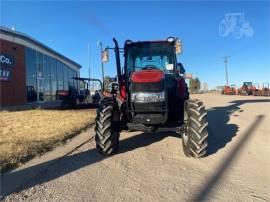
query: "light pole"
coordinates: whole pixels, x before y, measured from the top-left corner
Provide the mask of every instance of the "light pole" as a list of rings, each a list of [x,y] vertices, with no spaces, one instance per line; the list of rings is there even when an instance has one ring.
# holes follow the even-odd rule
[[[224,58],[225,68],[226,82],[226,86],[230,85],[227,83],[229,83],[228,80],[228,74],[227,67],[228,59],[226,59],[230,56],[224,56],[226,57],[222,57]]]
[[[98,47],[99,45],[101,50],[100,55],[101,65],[102,73],[102,77],[103,87],[104,85],[104,64],[102,60],[102,55],[103,51],[102,42],[98,41],[97,43]]]
[[[90,78],[91,78],[90,72],[91,74],[90,67],[90,43],[88,43],[88,72],[89,76],[88,74],[89,78],[89,88],[91,92]]]

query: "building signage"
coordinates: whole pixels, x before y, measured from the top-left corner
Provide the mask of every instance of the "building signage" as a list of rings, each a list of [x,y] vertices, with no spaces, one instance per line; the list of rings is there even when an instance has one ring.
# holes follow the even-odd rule
[[[13,67],[15,64],[15,59],[12,55],[3,53],[0,53],[0,67]]]
[[[11,74],[10,70],[0,68],[0,81],[7,81],[11,79]]]

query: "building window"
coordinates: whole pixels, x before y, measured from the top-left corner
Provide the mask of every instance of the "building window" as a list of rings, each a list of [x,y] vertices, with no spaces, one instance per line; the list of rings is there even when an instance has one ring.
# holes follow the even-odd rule
[[[37,53],[37,85],[38,97],[38,101],[44,101],[44,69],[43,54],[38,52]]]
[[[59,61],[57,61],[57,92],[62,91],[64,90],[63,77],[63,64]],[[59,97],[56,98],[59,99]]]
[[[59,100],[59,96],[57,96],[59,91],[68,90],[72,87],[78,90],[78,82],[72,78],[77,76],[77,72],[61,62],[49,56],[28,48],[25,49],[26,73],[27,95],[27,102],[46,101],[50,101]]]
[[[47,101],[51,101],[52,99],[51,81],[51,61],[49,56],[45,55],[44,56],[44,65],[43,63],[44,71],[44,100]]]
[[[44,69],[43,66],[43,54],[38,52],[37,53],[37,74],[38,78],[43,78],[43,72],[44,74],[43,69]]]
[[[63,69],[64,83],[64,90],[68,90],[69,89],[68,86],[69,88],[68,84],[69,74],[69,70],[68,72],[69,67],[67,67],[67,66],[63,64]]]
[[[37,101],[37,70],[36,66],[37,62],[36,55],[36,51],[33,50],[29,48],[26,48],[25,51],[26,72],[26,78],[27,96],[27,102],[33,102]]]
[[[74,80],[74,86],[77,91],[79,90],[78,83],[79,85],[79,81],[78,80]],[[74,77],[78,77],[78,75],[76,71],[73,71],[73,75]]]
[[[56,100],[57,84],[57,62],[54,58],[50,58],[51,62],[51,87],[52,95],[51,100]]]
[[[68,68],[69,72],[69,76],[68,81],[69,88],[74,88],[75,84],[74,86],[74,81],[73,76],[74,78],[73,71],[71,68]]]

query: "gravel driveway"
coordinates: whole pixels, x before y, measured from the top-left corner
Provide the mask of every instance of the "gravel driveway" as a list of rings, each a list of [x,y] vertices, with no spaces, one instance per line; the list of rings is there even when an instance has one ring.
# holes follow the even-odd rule
[[[105,158],[96,152],[94,142],[90,141],[69,155],[56,161],[45,171],[41,173],[17,193],[12,194],[3,200],[10,201],[26,200],[31,201],[204,201],[270,201],[270,150],[269,145],[270,141],[270,99],[265,97],[259,97],[208,95],[203,94],[194,96],[204,101],[208,110],[209,128],[209,147],[208,156],[198,160],[185,157],[182,150],[181,139],[177,134],[169,133],[148,134],[139,132],[121,133],[121,139],[119,153],[109,158]],[[94,135],[92,128],[89,135]]]

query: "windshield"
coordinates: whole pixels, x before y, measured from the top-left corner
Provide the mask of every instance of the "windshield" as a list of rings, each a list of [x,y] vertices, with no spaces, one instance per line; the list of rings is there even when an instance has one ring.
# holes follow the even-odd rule
[[[160,43],[145,43],[137,44],[133,46],[128,48],[127,59],[127,68],[129,73],[146,69],[159,69],[163,71],[172,71],[175,63],[174,48],[174,46],[167,43],[162,43],[158,42]]]

